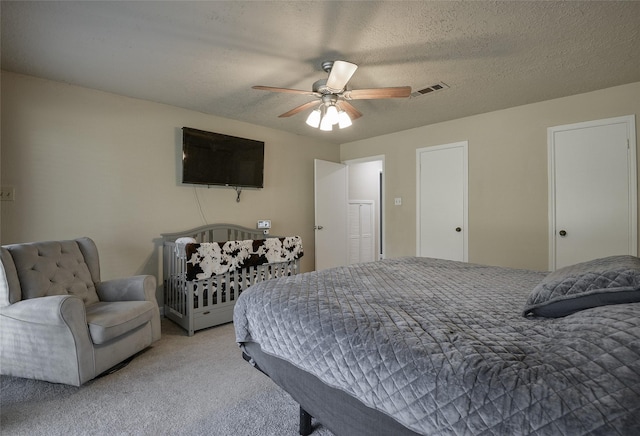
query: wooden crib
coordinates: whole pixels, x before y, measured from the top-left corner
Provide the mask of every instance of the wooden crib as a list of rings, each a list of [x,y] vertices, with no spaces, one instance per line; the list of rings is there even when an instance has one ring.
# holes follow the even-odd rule
[[[189,256],[180,253],[175,241],[180,238],[192,238],[198,243],[236,241],[263,240],[267,237],[279,238],[275,236],[265,236],[262,231],[231,224],[213,224],[181,232],[162,234],[163,242],[164,316],[176,323],[186,330],[190,337],[195,331],[233,321],[233,310],[236,300],[243,290],[255,283],[273,278],[296,274],[299,272],[299,258],[283,262],[266,263],[259,265],[247,266],[203,279],[195,279],[187,274]]]

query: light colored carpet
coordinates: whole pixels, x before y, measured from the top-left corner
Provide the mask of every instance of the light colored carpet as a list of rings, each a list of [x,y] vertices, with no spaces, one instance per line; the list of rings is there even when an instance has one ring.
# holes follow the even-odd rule
[[[187,435],[266,435],[281,436],[298,434],[299,406],[269,379],[242,359],[241,352],[236,343],[232,323],[200,331],[191,337],[169,320],[162,319],[162,340],[134,358],[127,366],[116,372],[91,381],[78,388],[70,386],[12,377],[1,376],[0,429],[2,435]],[[331,432],[314,422],[316,428],[313,435],[330,436]]]

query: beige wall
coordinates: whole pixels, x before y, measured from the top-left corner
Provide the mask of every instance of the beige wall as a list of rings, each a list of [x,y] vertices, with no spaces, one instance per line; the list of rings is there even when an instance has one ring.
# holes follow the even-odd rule
[[[385,197],[387,258],[416,254],[416,148],[469,140],[469,262],[544,270],[548,268],[548,224],[547,127],[640,113],[640,82],[623,86],[479,115],[341,145],[341,160],[345,160],[385,154],[386,193]],[[402,206],[393,206],[393,197],[402,197]]]
[[[16,187],[16,201],[0,203],[0,243],[92,236],[99,246],[103,279],[142,273],[160,275],[158,238],[161,233],[177,231],[209,223],[228,222],[253,227],[258,219],[272,219],[273,234],[298,234],[303,237],[306,254],[301,265],[305,271],[313,269],[313,158],[335,161],[385,155],[386,256],[393,257],[415,254],[416,202],[416,148],[469,140],[469,260],[473,262],[547,270],[547,128],[552,126],[640,113],[640,83],[489,113],[337,146],[300,136],[178,108],[5,72],[2,77],[1,183]],[[266,145],[265,189],[244,190],[239,204],[232,189],[182,186],[178,181],[182,125],[265,141]],[[402,206],[393,206],[393,197],[402,197]]]
[[[1,244],[90,236],[96,241],[101,256],[102,278],[106,279],[144,273],[160,276],[158,239],[161,233],[185,230],[208,223],[234,223],[254,228],[258,219],[272,219],[272,234],[302,236],[305,248],[302,270],[312,270],[314,265],[313,158],[339,162],[339,146],[270,129],[169,106],[15,74],[2,72],[1,183],[15,187],[15,202],[1,202]],[[181,150],[181,130],[184,126],[265,141],[265,187],[261,190],[243,190],[239,204],[234,189],[184,186],[178,182]],[[200,199],[202,214],[195,197]]]

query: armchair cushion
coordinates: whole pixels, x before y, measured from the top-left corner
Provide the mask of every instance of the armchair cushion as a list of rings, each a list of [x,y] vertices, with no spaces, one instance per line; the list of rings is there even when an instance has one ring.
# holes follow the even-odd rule
[[[154,313],[154,306],[152,302],[148,301],[122,301],[120,302],[101,302],[90,305],[86,309],[86,314],[90,335],[93,343],[98,345],[103,344],[124,334],[150,321]]]
[[[95,286],[83,255],[76,241],[41,242],[11,246],[11,254],[15,263],[22,292],[22,298],[26,299],[57,295],[74,295],[80,297],[86,305],[92,304],[99,301]]]

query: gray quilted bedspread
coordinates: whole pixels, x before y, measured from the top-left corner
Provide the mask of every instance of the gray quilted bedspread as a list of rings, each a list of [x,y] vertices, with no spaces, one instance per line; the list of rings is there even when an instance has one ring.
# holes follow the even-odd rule
[[[403,258],[308,273],[264,282],[247,289],[236,302],[234,318],[237,342],[257,341],[263,351],[285,360],[322,379],[326,384],[343,390],[418,433],[432,435],[534,435],[640,434],[640,303],[597,307],[556,319],[526,318],[521,315],[527,296],[546,273],[421,258]]]

